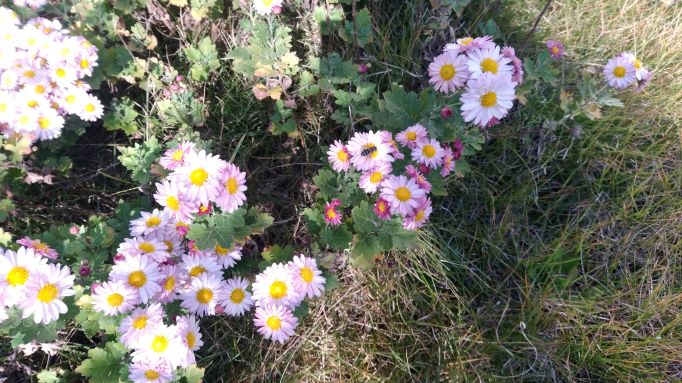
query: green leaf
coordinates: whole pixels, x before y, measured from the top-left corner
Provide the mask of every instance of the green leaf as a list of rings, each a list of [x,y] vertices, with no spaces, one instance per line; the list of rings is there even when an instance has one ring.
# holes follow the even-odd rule
[[[118,158],[122,165],[132,172],[131,178],[138,183],[143,185],[149,183],[151,178],[151,166],[161,154],[162,148],[155,136],[153,136],[141,145],[138,143],[131,147],[117,147],[121,154]]]
[[[327,169],[321,169],[318,173],[313,179],[314,183],[318,187],[320,196],[326,200],[330,200],[337,197],[338,193],[339,183],[338,185],[337,174]]]
[[[103,126],[110,131],[121,130],[128,135],[132,135],[138,132],[139,128],[135,120],[139,115],[135,109],[134,102],[127,97],[122,98],[124,99],[117,99],[112,102],[111,107],[112,110],[105,113],[103,117]]]
[[[351,252],[351,262],[358,267],[365,270],[369,269],[374,266],[374,258],[382,253],[382,249],[377,238],[372,236],[359,235],[356,236],[353,248]]]
[[[334,274],[330,272],[325,271],[323,274],[325,281],[324,288],[325,286],[325,293],[328,293],[333,290],[339,287],[340,287],[340,282],[338,277]]]
[[[417,245],[417,233],[416,231],[404,229],[401,222],[398,218],[394,218],[388,221],[385,221],[380,230],[378,239],[384,249],[387,250],[402,251]]]
[[[212,8],[215,4],[217,0],[191,0],[191,16],[195,19],[193,20],[199,21],[208,15]]]
[[[354,207],[351,214],[352,215],[354,228],[357,233],[362,233],[367,234],[375,231],[380,227],[379,219],[374,212],[372,208],[366,201],[362,201],[359,205]]]
[[[466,6],[468,6],[471,1],[472,0],[441,0],[440,2],[440,6],[449,6],[452,12],[453,11],[458,15],[456,16],[461,17]]]
[[[201,383],[204,376],[204,368],[200,368],[196,366],[191,366],[184,369],[183,370],[180,376],[180,382],[187,383]]]
[[[89,381],[93,383],[118,383],[121,369],[124,365],[123,359],[127,350],[122,344],[115,342],[108,342],[104,348],[93,348],[88,351],[88,359],[84,360],[81,365],[77,367],[75,371],[89,378]]]
[[[266,213],[262,213],[255,208],[250,208],[244,217],[245,225],[250,228],[250,234],[262,234],[265,228],[269,227],[274,221],[273,217]]]
[[[356,13],[354,21],[345,21],[344,28],[339,30],[340,37],[349,43],[353,43],[355,39],[360,47],[364,48],[368,43],[372,42],[372,31],[371,16],[366,7]]]
[[[319,235],[320,231],[325,227],[325,223],[323,214],[318,210],[309,208],[305,208],[303,212],[303,216],[308,232],[313,235]]]
[[[340,250],[347,249],[352,240],[352,233],[347,229],[345,225],[341,225],[333,227],[327,227],[323,228],[320,234],[320,244],[323,246],[327,246],[333,250]]]
[[[6,221],[10,214],[10,213],[14,212],[15,206],[11,199],[9,199],[5,198],[5,199],[0,200],[0,222],[2,222]]]
[[[209,74],[220,67],[220,61],[218,56],[218,52],[210,37],[206,36],[200,41],[198,45],[192,45],[183,49],[183,53],[191,64],[190,73],[192,78],[197,81],[204,81],[208,79]]]
[[[36,376],[38,380],[39,383],[61,383],[66,382],[66,380],[58,376],[58,372],[52,369],[48,369],[50,370],[43,370],[39,372]]]
[[[295,252],[293,247],[289,245],[282,247],[279,245],[275,245],[263,251],[262,254],[264,261],[259,264],[259,269],[262,271],[270,265],[276,263],[284,263],[288,262],[292,260]]]
[[[319,24],[320,28],[320,32],[324,35],[328,35],[333,33],[344,18],[343,10],[339,7],[334,7],[328,8],[319,6],[314,9],[313,13],[313,17],[315,21]]]
[[[300,321],[307,315],[309,311],[309,307],[307,301],[303,301],[294,309],[293,313],[296,318]]]

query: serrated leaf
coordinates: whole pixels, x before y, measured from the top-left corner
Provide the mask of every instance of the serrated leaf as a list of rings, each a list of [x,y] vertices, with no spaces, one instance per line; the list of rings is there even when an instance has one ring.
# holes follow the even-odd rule
[[[54,369],[50,369],[48,370],[43,370],[39,372],[36,376],[37,378],[39,383],[61,383],[66,381],[63,378],[59,377],[57,371],[53,370]]]
[[[374,258],[382,253],[381,247],[376,237],[370,236],[360,235],[356,236],[351,254],[351,262],[358,267],[365,270],[369,269],[374,266]]]
[[[183,370],[181,375],[180,382],[187,383],[199,383],[203,381],[204,372],[204,368],[200,368],[195,366],[190,366]]]
[[[131,147],[117,147],[121,154],[118,158],[122,165],[132,172],[131,178],[140,184],[146,184],[150,182],[151,172],[150,173],[151,166],[160,155],[162,148],[155,136],[153,136],[141,145],[138,143]]]
[[[354,207],[351,214],[353,221],[353,227],[357,233],[370,233],[376,231],[379,227],[379,219],[373,211],[372,207],[365,201],[361,201],[360,205]]]
[[[352,233],[347,229],[345,225],[340,225],[335,227],[326,227],[321,230],[320,237],[320,244],[323,246],[327,246],[333,250],[343,250],[348,248],[350,243],[352,240]]]
[[[104,348],[93,348],[88,351],[88,359],[84,360],[81,365],[77,367],[75,371],[82,375],[88,377],[90,382],[97,383],[119,383],[120,371],[123,366],[123,358],[127,350],[122,344],[115,342],[108,342]]]
[[[293,259],[294,253],[294,248],[289,245],[283,247],[279,245],[275,245],[271,247],[266,249],[262,252],[262,256],[266,264],[266,266],[275,263],[284,263],[288,262]]]
[[[309,233],[313,235],[319,235],[320,232],[325,225],[324,217],[322,213],[318,210],[307,208],[303,212],[303,217],[307,228]]]
[[[314,183],[318,187],[320,196],[326,200],[330,200],[337,197],[339,185],[337,179],[337,174],[327,169],[321,169],[318,173],[313,179]]]

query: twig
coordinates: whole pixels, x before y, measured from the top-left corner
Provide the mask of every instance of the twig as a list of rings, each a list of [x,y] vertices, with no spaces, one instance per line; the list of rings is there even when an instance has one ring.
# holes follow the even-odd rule
[[[533,26],[526,37],[521,49],[521,52],[525,52],[526,47],[529,40],[535,31],[540,21],[549,8],[552,2],[552,0],[548,0],[544,7],[536,19],[533,25]]]

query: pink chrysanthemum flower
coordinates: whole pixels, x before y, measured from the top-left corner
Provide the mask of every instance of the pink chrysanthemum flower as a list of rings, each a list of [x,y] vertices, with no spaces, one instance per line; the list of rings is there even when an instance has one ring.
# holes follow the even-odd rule
[[[242,255],[241,251],[242,247],[236,244],[232,249],[226,248],[216,244],[212,252],[218,265],[219,265],[224,269],[228,269],[236,265],[237,261],[241,260]]]
[[[226,313],[232,316],[240,316],[250,309],[253,304],[252,296],[248,291],[249,282],[241,277],[236,277],[227,280],[225,285],[224,294],[219,298],[219,302]]]
[[[129,379],[134,383],[168,383],[174,380],[173,372],[169,364],[160,359],[152,359],[148,358],[146,359],[138,360],[130,365],[129,370]]]
[[[43,273],[46,269],[48,260],[36,254],[31,248],[21,247],[15,252],[7,249],[4,254],[0,253],[0,280],[3,285],[5,290],[3,305],[10,306],[20,302],[25,299],[25,292],[24,288],[32,276],[37,273]]]
[[[511,77],[512,81],[520,85],[523,81],[524,72],[522,63],[520,59],[515,55],[515,51],[513,47],[503,47],[501,51],[501,55],[511,60],[511,64],[513,69]]]
[[[209,215],[213,212],[213,208],[211,204],[210,203],[206,205],[202,204],[200,204],[196,213],[197,213],[198,216],[202,216]]]
[[[126,238],[123,243],[121,243],[117,249],[117,253],[122,254],[127,257],[138,257],[144,255],[148,256],[156,262],[158,263],[162,263],[167,260],[170,256],[167,245],[163,242],[152,238],[133,237],[135,238]]]
[[[390,208],[393,213],[397,213],[404,217],[409,215],[418,206],[420,201],[426,194],[424,190],[419,187],[415,181],[404,176],[398,176],[390,175],[382,185],[381,194],[381,198],[385,200],[389,203]]]
[[[365,192],[370,193],[375,193],[378,189],[385,178],[391,173],[392,169],[390,163],[385,163],[374,169],[364,172],[361,176],[359,180],[359,185]]]
[[[255,281],[252,285],[253,291],[253,298],[258,306],[273,305],[284,306],[292,308],[296,307],[302,300],[303,296],[296,288],[288,267],[280,263],[276,263],[269,266],[261,273],[257,275]]]
[[[187,315],[185,316],[181,316],[176,319],[176,326],[178,330],[178,334],[183,341],[187,351],[186,361],[190,364],[196,364],[196,359],[194,353],[196,351],[203,345],[202,335],[199,326],[195,317],[191,315]]]
[[[455,161],[452,149],[446,146],[444,150],[443,162],[442,167],[440,173],[442,177],[445,177],[455,170]]]
[[[324,286],[326,279],[322,276],[322,272],[318,268],[315,259],[301,255],[299,256],[294,256],[292,261],[288,262],[288,267],[290,268],[295,288],[305,296],[311,298],[320,296],[324,290]]]
[[[425,140],[419,143],[412,151],[412,160],[416,162],[430,167],[434,169],[438,168],[442,163],[444,151],[438,140],[432,139],[430,140]]]
[[[275,305],[267,305],[262,307],[257,307],[254,319],[254,323],[257,328],[259,333],[266,339],[270,339],[283,344],[287,339],[293,335],[298,324],[298,320],[289,308]]]
[[[180,287],[183,283],[183,277],[178,273],[177,266],[173,265],[164,265],[160,267],[160,269],[163,278],[160,284],[161,289],[156,297],[156,301],[163,303],[168,303],[177,299]]]
[[[214,200],[217,206],[218,206],[226,213],[234,212],[245,203],[246,197],[244,193],[247,189],[245,182],[245,172],[241,172],[239,168],[231,163],[227,163],[219,172],[219,183],[221,186],[220,191],[216,199]]]
[[[604,67],[603,72],[605,78],[609,86],[618,89],[624,89],[631,85],[636,79],[636,68],[633,62],[629,58],[622,56],[617,56],[610,59]]]
[[[188,199],[178,186],[179,185],[167,179],[160,183],[156,184],[157,190],[154,195],[155,201],[165,208],[164,211],[176,222],[189,222],[193,221],[193,214],[199,208],[196,204]]]
[[[428,219],[432,211],[431,202],[429,198],[424,198],[420,203],[418,207],[414,209],[414,213],[404,218],[403,223],[403,228],[410,230],[414,230],[424,225]]]
[[[326,223],[330,224],[335,226],[340,224],[343,217],[341,212],[336,209],[337,205],[334,204],[334,201],[325,205],[324,212],[324,218]]]
[[[190,142],[185,141],[181,143],[176,147],[166,151],[159,161],[160,165],[166,169],[170,170],[174,170],[179,167],[184,165],[186,156],[195,149],[195,144]]]
[[[557,60],[558,60],[562,59],[565,54],[565,50],[564,46],[560,41],[554,40],[549,40],[545,43],[552,59]]]
[[[448,52],[459,53],[467,53],[471,51],[482,49],[490,49],[495,47],[495,44],[492,40],[494,39],[490,36],[485,36],[476,38],[466,37],[457,39],[455,43],[450,43],[445,45],[444,51]]]
[[[471,74],[471,79],[476,79],[487,73],[494,75],[500,75],[507,74],[511,77],[513,70],[510,59],[502,55],[498,46],[496,46],[492,49],[478,50],[469,53],[467,65]]]
[[[388,202],[382,198],[378,198],[374,206],[373,210],[377,216],[378,217],[383,220],[387,220],[391,218],[391,214],[390,207]]]
[[[347,171],[350,165],[350,155],[347,149],[344,144],[337,139],[327,152],[328,160],[332,167],[336,172]]]
[[[225,163],[219,157],[208,154],[203,150],[198,153],[191,151],[186,155],[185,163],[172,174],[173,179],[183,185],[186,195],[190,200],[207,206],[211,200],[214,200],[220,191],[220,171],[223,167]]]
[[[500,119],[506,116],[508,112],[512,107],[515,99],[515,83],[511,81],[510,74],[502,74],[494,75],[490,73],[484,73],[477,79],[473,79],[469,81],[467,90],[462,94],[461,99],[462,104],[461,109],[462,116],[466,122],[472,122],[477,125],[484,126],[493,118]]]
[[[411,164],[406,166],[405,171],[406,174],[417,183],[417,185],[427,193],[431,192],[432,186],[430,183],[421,171]],[[427,166],[426,171],[431,170]]]
[[[434,84],[434,89],[446,94],[453,92],[458,88],[463,87],[470,76],[470,72],[467,66],[467,58],[463,55],[457,55],[456,53],[446,52],[438,56],[434,57],[433,62],[429,64],[428,71],[430,78],[429,83]]]
[[[400,151],[396,142],[393,138],[393,134],[387,130],[378,131],[382,134],[383,142],[390,146],[390,150],[389,155],[395,159],[398,160],[404,159],[404,155]]]
[[[420,141],[427,139],[427,129],[418,123],[413,125],[402,131],[396,135],[396,140],[401,144],[411,149],[414,149]]]
[[[152,212],[140,212],[141,217],[134,220],[130,221],[130,234],[135,237],[153,235],[158,229],[163,229],[168,222],[167,216],[162,212],[155,208]]]
[[[181,268],[184,272],[187,279],[192,279],[200,276],[204,274],[215,274],[219,273],[221,269],[214,258],[209,256],[203,256],[183,255],[182,259]]]
[[[122,281],[103,282],[93,293],[93,307],[95,311],[99,311],[109,316],[114,316],[126,313],[133,309],[140,302],[139,295],[136,290],[128,286]]]
[[[619,55],[631,61],[636,69],[635,76],[638,81],[641,81],[644,77],[648,75],[648,70],[644,67],[642,63],[633,53],[629,52],[624,52]]]
[[[371,131],[366,133],[357,133],[352,137],[347,146],[348,151],[351,155],[351,163],[358,171],[365,171],[376,167],[385,162],[393,162],[394,158],[390,154],[392,151],[392,147],[384,141],[383,133]]]
[[[40,323],[47,324],[57,320],[60,314],[65,314],[68,310],[66,305],[62,299],[75,294],[73,287],[75,276],[71,274],[69,268],[50,264],[36,273],[32,274],[28,281],[23,288],[24,292],[24,298],[18,303],[22,310],[22,318],[27,318],[32,315],[35,323]]]
[[[165,314],[160,303],[154,303],[145,308],[138,308],[132,311],[132,313],[121,321],[118,331],[121,335],[121,342],[129,348],[134,348],[141,338],[149,333],[156,327],[163,324],[163,320]]]
[[[58,255],[57,251],[53,249],[41,241],[37,239],[32,239],[28,237],[23,238],[15,242],[30,249],[33,249],[36,254],[50,259],[57,259]]]
[[[216,313],[215,310],[221,292],[224,288],[224,283],[218,274],[203,273],[192,279],[190,285],[181,296],[181,306],[190,312],[199,316],[212,315]]]
[[[136,289],[140,297],[141,303],[146,303],[158,293],[161,289],[159,284],[163,278],[158,269],[158,263],[145,255],[128,256],[122,261],[115,264],[112,269],[110,276],[111,281],[124,281],[127,285]]]

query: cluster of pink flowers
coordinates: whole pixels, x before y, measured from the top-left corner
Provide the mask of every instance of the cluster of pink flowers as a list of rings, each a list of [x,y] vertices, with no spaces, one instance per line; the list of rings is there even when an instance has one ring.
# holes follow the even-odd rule
[[[15,305],[21,309],[23,318],[33,317],[35,323],[47,324],[56,321],[60,315],[67,312],[67,307],[62,299],[75,294],[73,288],[75,276],[71,274],[70,269],[55,262],[56,252],[41,242],[23,238],[19,243],[31,242],[29,247],[22,246],[16,251],[0,249],[0,323],[8,318],[7,309]]]
[[[347,144],[337,141],[331,146],[327,153],[329,162],[336,172],[356,170],[360,172],[359,186],[366,192],[372,194],[379,193],[373,210],[380,219],[390,219],[393,214],[402,217],[404,228],[413,230],[424,225],[432,211],[431,201],[428,196],[431,190],[431,185],[425,175],[433,171],[439,171],[442,177],[448,176],[455,168],[455,161],[460,158],[462,147],[461,141],[457,140],[452,147],[440,143],[436,140],[428,137],[426,128],[419,124],[415,124],[394,136],[388,131],[372,131],[365,133],[356,133]],[[333,200],[325,206],[324,217],[327,224],[336,225],[341,223],[342,213],[338,208],[342,202],[338,200]],[[408,155],[414,163],[406,165],[404,174],[398,175],[393,174],[393,164],[395,160],[404,160]]]
[[[604,67],[603,73],[608,85],[616,89],[624,89],[636,82],[637,84],[636,91],[640,91],[648,84],[653,74],[641,64],[643,63],[631,52],[624,52],[610,59]]]
[[[82,80],[93,73],[93,69],[97,64],[97,48],[82,37],[70,35],[57,21],[40,18],[32,19],[22,26],[16,14],[8,8],[0,7],[0,40],[2,44],[0,55],[0,131],[6,137],[26,137],[31,141],[52,139],[60,135],[67,115],[74,114],[86,121],[94,121],[102,117],[103,107],[98,98],[88,93],[91,87]]]
[[[512,47],[505,47],[501,48],[493,42],[490,36],[473,38],[469,37],[457,39],[455,43],[447,44],[442,54],[434,58],[428,69],[430,80],[436,90],[446,94],[461,90],[461,113],[465,121],[484,127],[493,125],[506,116],[516,98],[515,87],[523,82],[523,66]]]
[[[195,363],[195,352],[202,344],[197,319],[207,315],[224,314],[239,317],[256,305],[255,325],[265,337],[282,342],[292,335],[297,323],[291,310],[307,296],[320,296],[324,281],[314,259],[301,256],[286,265],[278,264],[271,266],[255,278],[252,297],[248,280],[239,276],[224,279],[225,271],[232,269],[242,257],[241,246],[237,243],[230,249],[217,245],[210,249],[199,249],[194,242],[185,238],[190,224],[199,216],[212,213],[216,207],[227,213],[233,212],[245,203],[245,174],[234,165],[204,151],[197,151],[193,143],[185,142],[167,151],[160,160],[161,166],[172,172],[156,186],[155,200],[164,208],[142,213],[140,217],[129,222],[131,237],[124,240],[119,246],[108,281],[92,286],[93,308],[105,315],[121,317],[119,332],[122,343],[132,351],[131,379],[135,381],[147,371],[155,371],[158,375],[171,377],[174,369]],[[164,324],[164,305],[178,300],[188,315],[176,319],[173,325]]]

